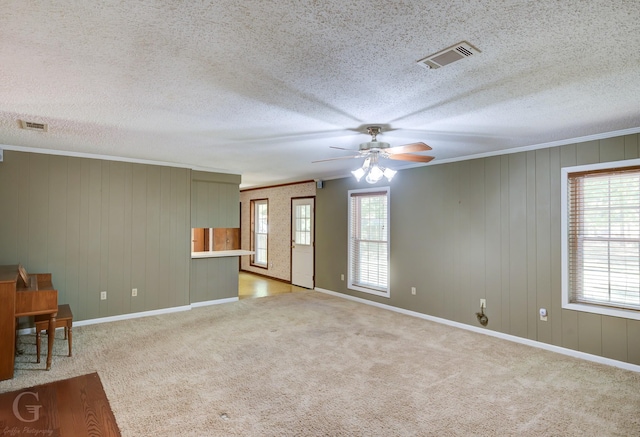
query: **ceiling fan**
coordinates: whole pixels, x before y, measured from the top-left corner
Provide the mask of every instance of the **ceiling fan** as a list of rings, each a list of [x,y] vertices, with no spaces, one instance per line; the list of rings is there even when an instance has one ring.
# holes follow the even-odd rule
[[[434,156],[416,155],[411,153],[432,150],[431,147],[422,142],[413,143],[399,146],[391,147],[389,143],[377,141],[377,136],[381,131],[381,126],[368,126],[367,130],[371,137],[371,141],[360,144],[356,155],[346,156],[315,161],[312,162],[320,162],[344,159],[365,158],[365,160],[362,167],[351,172],[358,181],[366,174],[366,181],[370,183],[377,183],[383,176],[390,180],[395,175],[396,171],[382,167],[378,163],[380,158],[387,159],[427,163],[434,159]],[[334,146],[330,146],[331,148],[352,151],[354,150]]]

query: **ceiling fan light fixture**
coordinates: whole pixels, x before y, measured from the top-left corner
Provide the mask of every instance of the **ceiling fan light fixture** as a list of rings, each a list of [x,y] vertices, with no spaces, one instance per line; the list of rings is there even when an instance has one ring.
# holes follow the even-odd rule
[[[383,171],[384,178],[385,177],[390,182],[397,172],[397,171],[387,168]]]
[[[380,159],[391,159],[396,160],[427,163],[435,158],[431,156],[415,155],[411,153],[433,150],[427,144],[420,142],[391,147],[389,143],[376,140],[381,130],[381,126],[370,126],[366,129],[371,136],[371,141],[367,142],[361,143],[355,156],[348,156],[340,158],[333,158],[312,162],[331,161],[336,159],[365,158],[363,165],[359,168],[351,172],[358,182],[364,177],[369,184],[375,184],[385,177],[390,183],[397,171],[380,166],[378,163]],[[332,148],[347,150],[340,147],[336,147],[332,146]]]
[[[351,172],[354,176],[358,182],[359,182],[366,172],[363,168],[359,168]]]
[[[365,179],[368,183],[372,184],[376,183],[381,180],[384,176],[384,172],[377,164],[372,166],[367,175]]]
[[[357,180],[359,182],[364,176],[367,183],[373,184],[378,183],[384,176],[389,182],[394,177],[397,171],[383,167],[378,164],[378,153],[374,153],[364,161],[362,167],[351,172]]]

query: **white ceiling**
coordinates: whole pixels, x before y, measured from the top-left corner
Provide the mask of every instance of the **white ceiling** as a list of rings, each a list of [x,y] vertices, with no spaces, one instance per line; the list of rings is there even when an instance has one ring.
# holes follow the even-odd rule
[[[422,140],[433,147],[434,163],[463,157],[640,127],[640,5],[638,0],[502,0],[330,0],[90,1],[40,2],[0,0],[0,145],[18,150],[35,149],[161,162],[242,174],[243,187],[343,176],[361,163],[357,160],[313,161],[349,154],[328,146],[353,147],[369,139],[365,127],[374,123],[384,126],[380,139],[394,146]],[[478,48],[481,53],[436,70],[422,69],[415,61],[464,40]],[[20,130],[20,118],[50,125],[47,133]],[[398,169],[407,164],[394,160],[387,166]]]

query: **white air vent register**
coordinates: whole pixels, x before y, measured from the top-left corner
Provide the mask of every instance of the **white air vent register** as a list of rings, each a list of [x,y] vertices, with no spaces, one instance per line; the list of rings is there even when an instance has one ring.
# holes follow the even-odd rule
[[[429,69],[436,69],[450,64],[475,54],[479,54],[481,52],[466,41],[461,42],[420,60],[416,62],[423,67]]]
[[[22,129],[34,130],[42,132],[47,132],[48,128],[47,124],[33,122],[22,120],[20,120],[20,124]]]

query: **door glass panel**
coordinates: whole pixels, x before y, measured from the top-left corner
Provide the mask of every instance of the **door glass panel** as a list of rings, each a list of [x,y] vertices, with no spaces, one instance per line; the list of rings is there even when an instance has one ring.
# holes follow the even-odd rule
[[[295,243],[299,245],[311,245],[311,205],[296,205],[295,210],[295,223],[296,227],[295,232]]]

